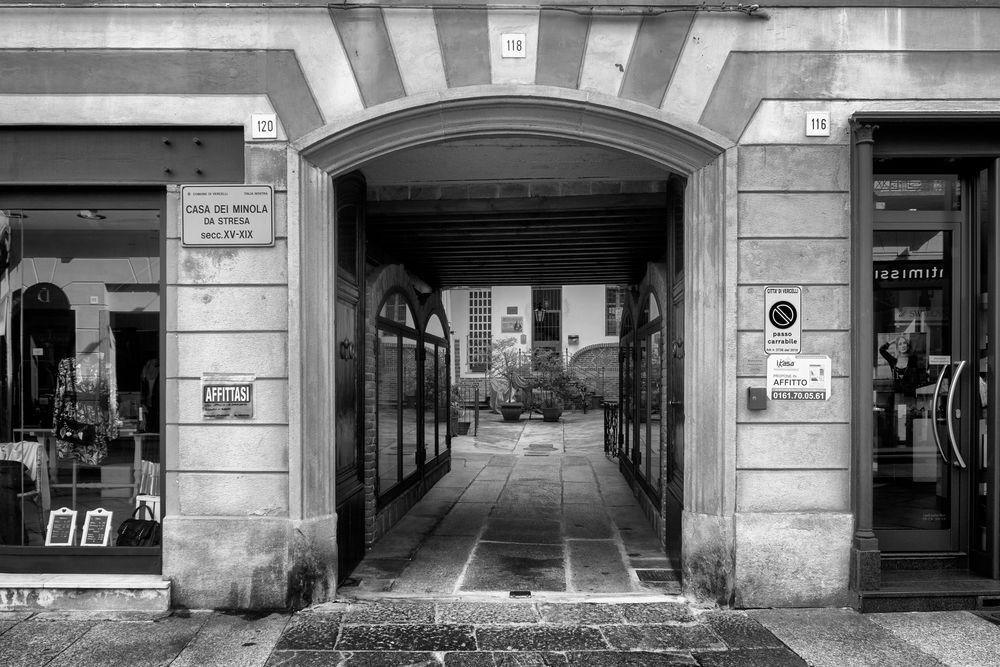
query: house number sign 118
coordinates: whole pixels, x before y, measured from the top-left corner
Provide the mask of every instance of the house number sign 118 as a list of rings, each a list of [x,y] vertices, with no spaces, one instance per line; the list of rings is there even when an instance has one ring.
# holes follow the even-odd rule
[[[526,36],[522,33],[505,33],[501,35],[501,58],[526,58]]]

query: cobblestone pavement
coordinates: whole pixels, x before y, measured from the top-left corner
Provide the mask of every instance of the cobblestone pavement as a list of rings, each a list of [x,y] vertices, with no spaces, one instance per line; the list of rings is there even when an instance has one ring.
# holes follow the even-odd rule
[[[987,667],[1000,664],[1000,625],[970,612],[935,612],[862,615],[848,609],[722,610],[697,607],[679,599],[673,602],[608,602],[586,603],[506,600],[381,600],[327,603],[296,613],[236,614],[180,611],[159,615],[131,613],[0,613],[0,666],[75,666],[269,667],[285,665],[498,667],[572,665],[601,667],[679,665],[700,665],[706,667],[813,665],[817,667],[867,666],[890,667]]]

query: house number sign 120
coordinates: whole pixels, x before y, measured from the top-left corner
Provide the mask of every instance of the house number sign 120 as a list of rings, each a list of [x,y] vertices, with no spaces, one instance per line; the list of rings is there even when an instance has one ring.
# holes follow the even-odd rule
[[[526,36],[522,33],[505,33],[501,35],[501,58],[526,58]]]

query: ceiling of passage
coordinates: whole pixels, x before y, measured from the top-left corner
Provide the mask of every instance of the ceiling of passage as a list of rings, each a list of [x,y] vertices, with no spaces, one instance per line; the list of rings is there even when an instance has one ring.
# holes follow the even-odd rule
[[[469,139],[405,150],[371,161],[360,168],[368,183],[367,233],[370,259],[378,263],[402,262],[431,286],[443,288],[479,285],[574,284],[634,284],[643,278],[646,262],[661,260],[666,250],[667,170],[642,159],[600,147],[547,139],[502,137]]]

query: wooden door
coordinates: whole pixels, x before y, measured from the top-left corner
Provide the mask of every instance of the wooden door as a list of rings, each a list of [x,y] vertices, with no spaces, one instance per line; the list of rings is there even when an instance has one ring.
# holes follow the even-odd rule
[[[335,313],[335,332],[329,344],[335,345],[335,400],[336,494],[338,561],[338,581],[344,580],[364,556],[364,492],[363,417],[360,386],[364,361],[363,331],[360,325],[364,320],[363,297],[364,291],[363,276],[364,200],[366,189],[363,177],[355,172],[335,182],[336,213],[337,279]]]

